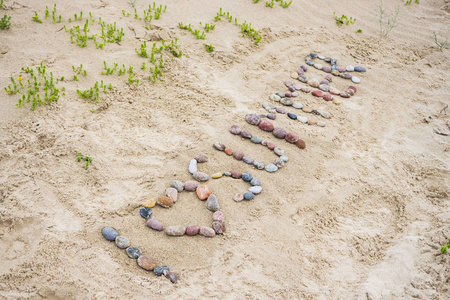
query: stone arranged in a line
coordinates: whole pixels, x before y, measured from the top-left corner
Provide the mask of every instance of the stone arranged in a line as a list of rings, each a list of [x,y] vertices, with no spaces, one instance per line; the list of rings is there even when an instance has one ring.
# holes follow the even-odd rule
[[[127,237],[121,236],[117,230],[111,227],[104,227],[102,230],[102,236],[109,241],[115,242],[116,246],[121,249],[125,249],[125,251],[130,258],[136,259],[138,266],[145,270],[149,271],[153,271],[155,275],[159,276],[163,275],[167,278],[173,283],[177,283],[178,279],[175,273],[171,272],[169,267],[165,265],[158,265],[157,261],[152,257],[147,255],[143,255],[140,249],[135,246],[131,246],[131,243]]]
[[[318,121],[317,119],[313,118],[303,117],[305,116],[299,116],[293,113],[288,112],[284,107],[277,107],[266,102],[263,102],[262,106],[270,113],[274,113],[285,114],[289,119],[301,121],[299,122],[310,125],[316,125],[321,127],[325,127],[326,123],[322,121]],[[311,113],[315,115],[319,115],[324,118],[331,119],[331,114],[327,112],[323,111],[323,112],[310,108],[299,103],[295,103],[291,106],[298,109],[302,109],[305,112]]]

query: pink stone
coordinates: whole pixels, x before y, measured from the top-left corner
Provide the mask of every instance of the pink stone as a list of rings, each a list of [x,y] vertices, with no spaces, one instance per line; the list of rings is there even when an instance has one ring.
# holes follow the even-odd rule
[[[212,219],[214,221],[216,221],[225,222],[225,218],[223,213],[221,211],[217,211],[213,214]]]
[[[327,66],[323,66],[325,67],[322,67],[322,71],[327,72],[325,73],[330,73],[331,72],[331,68]]]
[[[274,127],[274,125],[270,122],[266,120],[262,120],[260,124],[259,123],[259,128],[262,130],[269,132],[273,131]]]
[[[148,227],[158,231],[162,231],[164,229],[163,226],[158,220],[154,219],[150,219],[146,222],[146,226],[148,226]]]
[[[196,181],[188,181],[184,183],[184,189],[187,191],[194,191],[196,190],[198,186],[198,182]]]
[[[285,138],[286,141],[290,143],[295,144],[299,139],[299,138],[296,134],[292,133],[288,133]]]
[[[242,131],[240,127],[236,125],[232,125],[229,129],[230,133],[231,133],[235,135],[239,135],[241,132]]]
[[[323,96],[323,92],[319,90],[316,90],[312,92],[312,95],[317,97],[321,97]]]
[[[337,67],[337,71],[341,73],[346,72],[346,68],[344,67]]]
[[[242,173],[237,171],[230,171],[231,175],[232,178],[239,179],[242,177]]]
[[[190,236],[194,236],[198,234],[200,229],[198,226],[191,225],[186,228],[186,235]]]
[[[325,94],[323,97],[324,100],[327,101],[332,101],[333,100],[333,96],[330,94]]]
[[[200,229],[199,233],[204,236],[207,237],[213,237],[215,236],[215,232],[213,228],[201,226]]]
[[[274,136],[280,139],[286,138],[285,137],[287,133],[286,130],[280,127],[276,127],[278,128],[274,128],[273,132],[272,132]]]
[[[241,159],[245,156],[243,152],[238,150],[233,152],[233,157],[237,160],[243,160]]]

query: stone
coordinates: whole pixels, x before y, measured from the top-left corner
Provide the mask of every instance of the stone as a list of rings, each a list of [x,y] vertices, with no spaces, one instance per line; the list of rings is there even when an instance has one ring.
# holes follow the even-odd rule
[[[314,87],[318,87],[320,85],[320,81],[318,79],[312,78],[313,79],[309,79],[307,82],[310,86]]]
[[[273,94],[269,96],[269,99],[274,101],[279,102],[281,99],[281,97],[275,94]]]
[[[277,146],[274,150],[274,153],[279,156],[281,156],[285,154],[285,152],[282,148],[278,147]]]
[[[316,125],[318,121],[316,119],[312,118],[311,117],[308,121],[308,124],[311,125]]]
[[[300,82],[307,83],[308,79],[308,77],[306,75],[302,74],[300,75],[299,75],[298,79]]]
[[[278,167],[278,169],[280,169],[285,166],[283,165],[285,164],[283,160],[280,158],[278,158],[274,160],[274,165]]]
[[[317,56],[317,54],[313,52],[312,52],[308,55],[312,58],[316,58]]]
[[[286,94],[279,92],[274,93],[279,96],[281,98],[283,98],[285,95]]]
[[[312,92],[312,95],[316,97],[321,97],[323,96],[323,92],[319,90],[316,90]]]
[[[340,78],[341,77],[345,79],[351,79],[352,77],[353,76],[349,73],[345,72],[345,73],[340,74]]]
[[[224,222],[217,221],[213,221],[212,224],[212,228],[215,232],[217,234],[222,234],[226,231],[226,227]]]
[[[149,271],[153,270],[157,265],[157,263],[155,259],[149,256],[141,255],[137,260],[137,264],[142,268]]]
[[[292,92],[291,96],[294,97],[294,95],[292,95],[295,90],[296,90],[294,86],[289,86],[288,88],[290,92]]]
[[[239,202],[243,200],[244,198],[243,194],[239,193],[237,194],[235,194],[233,198],[234,201]]]
[[[133,259],[136,259],[140,257],[142,252],[141,251],[138,247],[132,246],[127,248],[126,247],[126,252],[129,257]]]
[[[301,109],[303,106],[301,103],[295,102],[292,106],[297,109]]]
[[[350,65],[349,65],[347,66],[346,67],[346,71],[350,72],[354,71],[354,67]]]
[[[215,232],[214,229],[213,229],[209,227],[201,226],[199,231],[200,235],[202,235],[206,237],[213,237],[215,236]]]
[[[199,163],[203,163],[208,162],[208,157],[204,154],[201,154],[197,155],[194,159]]]
[[[251,158],[243,156],[245,157],[242,158],[242,162],[243,161],[248,164],[252,164],[253,162],[253,160]]]
[[[208,198],[206,202],[206,208],[211,211],[214,212],[219,211],[220,209],[220,208],[217,197],[213,194],[211,194]]]
[[[147,219],[151,217],[152,213],[153,213],[151,208],[145,207],[141,207],[139,212],[142,218]]]
[[[325,66],[323,66],[322,71],[323,71],[327,73],[331,73],[331,67]]]
[[[349,93],[345,92],[341,92],[339,95],[341,96],[339,97],[346,98],[350,98],[351,95]]]
[[[233,156],[232,154],[233,158],[235,158],[237,160],[243,160],[241,159],[245,156],[243,152],[238,150],[236,151],[234,151]]]
[[[316,57],[322,60],[326,59],[325,58],[324,56],[320,55],[319,55]]]
[[[157,200],[157,204],[163,207],[167,208],[173,206],[174,203],[172,199],[168,197],[166,197],[162,196],[164,197],[159,197]]]
[[[285,138],[286,141],[292,144],[295,144],[299,139],[298,135],[297,135],[293,133],[288,133]]]
[[[263,162],[261,161],[253,161],[253,166],[257,169],[261,170],[265,168],[265,166]]]
[[[292,96],[291,92],[286,92],[285,95],[285,97],[289,97],[288,98],[292,97]],[[280,100],[280,102],[281,102],[281,101]]]
[[[334,70],[332,66],[332,69],[331,74],[335,76],[337,76],[341,73],[335,69]]]
[[[157,220],[153,218],[148,220],[147,219],[146,226],[150,228],[158,231],[162,231],[164,228],[162,224]]]
[[[195,174],[193,173],[197,172],[197,161],[195,159],[191,159],[189,164],[189,168],[188,169],[190,174]]]
[[[342,102],[340,99],[336,98],[334,100],[333,98],[333,103],[337,105],[340,105]]]
[[[297,119],[297,115],[296,115],[292,113],[288,113],[287,115],[290,119],[295,120]]]
[[[315,115],[320,115],[320,112],[318,110],[314,109],[313,109],[311,113]]]
[[[215,221],[225,222],[225,218],[223,213],[221,211],[217,211],[213,213],[212,220]]]
[[[305,72],[309,69],[308,68],[306,65],[303,65],[299,67]]]
[[[242,173],[237,171],[230,171],[231,175],[232,178],[236,179],[240,179],[242,177]]]
[[[187,191],[195,191],[198,186],[198,182],[196,181],[188,181],[184,183],[184,189]]]
[[[263,108],[267,108],[271,105],[269,103],[265,101],[265,102],[262,103]]]
[[[123,236],[117,236],[115,239],[115,243],[117,246],[118,247],[122,249],[128,248],[130,246],[130,242],[129,239]]]
[[[303,123],[307,123],[308,122],[308,118],[303,116],[298,116],[297,120],[298,120]]]
[[[330,57],[326,57],[323,59],[327,62],[331,62],[331,58]]]
[[[291,81],[288,80],[284,82],[285,86],[288,87],[293,85],[294,83]]]
[[[286,130],[280,127],[275,127],[277,128],[274,128],[272,132],[274,136],[280,139],[283,139],[286,135],[287,134]]]
[[[356,83],[360,83],[360,79],[358,77],[354,76],[351,78],[352,82]]]
[[[309,107],[305,106],[302,108],[302,112],[303,111],[307,113],[311,113],[313,109]]]
[[[245,192],[244,195],[244,199],[247,200],[252,200],[255,196],[253,193],[249,192]]]
[[[183,236],[185,233],[186,229],[184,226],[180,225],[173,225],[175,226],[170,226],[165,229],[165,231],[166,235],[171,236]]]
[[[277,107],[276,110],[278,113],[285,114],[287,113],[287,109],[286,109],[282,107]]]
[[[176,274],[170,271],[164,270],[163,272],[164,276],[168,279],[173,283],[177,283],[178,278],[177,278]]]
[[[153,271],[156,276],[160,276],[164,274],[163,273],[166,269],[166,271],[170,271],[170,268],[168,266],[164,265],[162,266],[156,266],[153,270]]]
[[[359,72],[366,72],[366,68],[360,66],[356,66],[355,68],[354,66],[354,71]]]
[[[205,185],[199,185],[196,190],[196,193],[199,199],[202,200],[206,200],[211,194],[211,192],[209,188]]]
[[[275,120],[276,118],[276,114],[272,113],[268,113],[270,114],[267,114],[267,118],[272,119],[270,120]]]
[[[279,157],[281,158],[279,159],[281,159],[285,162],[288,162],[289,158],[287,157],[289,156],[283,155]]]
[[[333,78],[331,75],[326,75],[325,78],[327,81],[331,83]]]
[[[331,114],[329,112],[325,111],[321,111],[320,114],[323,118],[328,119],[332,118],[331,117]]]
[[[267,141],[264,141],[264,139],[261,143],[261,145],[266,146],[267,146]]]
[[[327,85],[329,85],[329,81],[326,79],[322,79],[324,80],[320,81],[321,86],[322,84]],[[319,86],[320,88],[320,85]]]
[[[320,127],[325,127],[326,125],[326,123],[322,121],[318,121],[316,125]]]
[[[252,125],[258,126],[261,121],[261,119],[258,115],[254,114],[246,114],[245,118],[246,122]]]
[[[173,200],[174,203],[178,202],[177,201],[178,195],[178,191],[174,188],[170,187],[166,189],[165,195]]]
[[[260,186],[261,184],[260,180],[256,178],[253,178],[250,183],[252,186]]]
[[[262,187],[260,186],[253,186],[249,188],[248,191],[256,195],[256,194],[260,194],[262,191]]]
[[[337,71],[341,73],[345,72],[347,70],[343,67],[339,67],[341,66],[337,67]]]
[[[316,69],[321,70],[323,67],[323,65],[318,63],[314,63],[314,65],[313,65]]]
[[[304,74],[304,70],[300,68],[299,67],[296,71],[298,75],[300,75]]]
[[[229,132],[235,135],[240,135],[241,131],[242,131],[240,127],[236,125],[232,125],[229,129]]]
[[[156,199],[155,199],[151,198],[153,199],[148,199],[147,201],[142,204],[142,206],[150,208],[154,207],[156,204]]]
[[[337,88],[333,87],[330,87],[329,92],[334,95],[339,95],[340,93],[340,92]]]
[[[310,66],[313,66],[314,64],[314,62],[309,60],[310,61],[306,61],[306,64]]]
[[[226,147],[225,152],[227,155],[232,155],[233,151],[232,149],[228,148],[227,149]]]
[[[205,173],[201,172],[197,172],[193,174],[194,179],[201,182],[204,182],[209,180],[209,176]]]
[[[329,85],[327,84],[320,84],[318,88],[322,91],[324,92],[328,92],[329,90]]]
[[[286,106],[290,106],[294,103],[293,102],[291,99],[288,98],[284,98],[279,102],[282,104]]]
[[[292,92],[292,97],[297,97],[299,95],[298,92]]]
[[[356,87],[352,86],[349,86],[348,89],[352,89],[354,92],[355,94],[356,92]]]
[[[272,132],[274,128],[274,125],[270,122],[266,120],[262,120],[260,124],[259,123],[259,128],[262,130],[269,132]]]
[[[294,79],[297,79],[299,75],[296,71],[292,71],[290,74],[290,77]]]
[[[323,97],[324,100],[327,101],[332,101],[333,100],[333,96],[330,94],[325,94]]]
[[[214,147],[215,148],[220,151],[224,151],[226,147],[225,145],[221,143],[216,141],[213,145]]]
[[[347,93],[351,96],[355,95],[354,94],[354,90],[353,89],[349,89],[345,92]]]
[[[223,175],[229,177],[231,176],[231,172],[224,172]]]
[[[270,173],[276,172],[278,169],[278,167],[273,164],[268,164],[267,166],[266,164],[265,170]]]
[[[304,149],[306,148],[306,144],[305,141],[304,141],[301,139],[299,139],[296,144],[298,148],[299,147],[300,149]]]
[[[194,236],[198,234],[200,229],[198,226],[191,225],[187,227],[185,232],[186,234],[186,235],[190,236]]]
[[[182,192],[184,190],[184,186],[182,182],[177,180],[175,180],[171,182],[170,186],[174,188],[179,192]]]
[[[272,141],[268,141],[266,144],[267,147],[271,150],[275,149],[276,148],[276,144]]]
[[[260,144],[262,141],[262,139],[256,136],[252,136],[251,141],[252,142],[256,144]]]
[[[222,173],[218,172],[220,173],[215,173],[210,176],[214,179],[218,179],[222,177],[223,175],[223,173]]]
[[[243,181],[248,182],[250,182],[253,178],[253,176],[248,172],[242,173],[242,176],[241,176],[243,180]]]

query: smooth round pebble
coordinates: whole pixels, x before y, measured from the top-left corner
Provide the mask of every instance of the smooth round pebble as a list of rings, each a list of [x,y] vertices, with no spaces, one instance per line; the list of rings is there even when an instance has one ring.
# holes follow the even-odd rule
[[[225,172],[224,171],[223,175],[229,177],[231,176],[231,172],[227,172],[229,171]]]
[[[333,98],[333,103],[337,105],[340,105],[342,102],[340,99],[336,98],[334,100]]]
[[[257,126],[261,122],[261,118],[258,115],[254,114],[247,114],[245,117],[246,122],[252,125],[256,125]]]
[[[253,160],[251,158],[243,156],[245,157],[242,158],[242,162],[243,161],[248,164],[252,164],[253,162]]]
[[[347,70],[343,67],[337,67],[337,71],[341,73],[345,72]]]
[[[314,65],[313,65],[316,69],[321,70],[323,67],[323,65],[318,63],[314,63]]]
[[[240,179],[242,177],[242,173],[237,171],[230,171],[231,175],[232,178],[236,179]]]
[[[325,66],[323,66],[322,71],[326,72],[327,73],[331,73],[331,69],[332,71],[331,67]]]
[[[308,69],[309,68],[305,65],[301,65],[300,68],[304,71],[306,72]]]
[[[209,227],[201,226],[199,231],[200,235],[202,235],[206,237],[213,237],[215,236],[215,232],[214,229],[213,229]]]
[[[318,88],[322,91],[324,92],[328,92],[329,90],[329,85],[327,84],[320,84]]]
[[[303,111],[307,113],[311,113],[313,109],[310,107],[305,106],[302,108],[302,112]]]
[[[205,173],[201,172],[195,172],[193,175],[194,179],[201,182],[204,182],[209,180],[209,176]]]
[[[256,195],[256,194],[260,194],[262,190],[262,187],[260,186],[253,186],[249,188],[248,191]]]
[[[116,246],[122,249],[128,248],[130,246],[130,242],[129,239],[123,236],[117,236],[115,240],[115,244],[118,245]]]
[[[290,119],[295,120],[297,119],[297,115],[296,115],[292,113],[288,113],[287,115]]]
[[[272,150],[276,148],[276,144],[272,141],[268,141],[267,140],[266,145],[270,150]]]
[[[314,87],[318,87],[320,85],[320,81],[318,79],[312,78],[307,81],[307,82],[310,86]]]
[[[241,131],[240,136],[244,138],[251,139],[252,135],[252,133],[250,131],[246,130],[242,130],[242,133]]]
[[[293,91],[292,93],[292,97],[298,97],[299,93],[298,95],[298,92]],[[295,87],[294,88],[295,90]]]
[[[213,214],[212,219],[214,221],[216,221],[225,222],[225,218],[224,214],[220,211],[217,211]]]
[[[120,235],[119,234],[118,231],[111,227],[104,227],[102,230],[102,234],[107,240],[111,241],[115,241],[116,237]]]
[[[197,160],[198,163],[203,163],[208,162],[208,157],[204,154],[200,154],[198,155],[193,159]]]
[[[235,158],[237,160],[243,160],[241,159],[245,156],[243,152],[241,151],[234,151],[233,156],[232,154],[233,158]]]
[[[253,161],[253,166],[258,169],[260,169],[258,170],[264,169],[265,166],[263,162],[261,161]]]
[[[131,258],[136,259],[140,257],[142,252],[141,251],[138,247],[132,246],[130,248],[129,246],[126,250],[127,255]]]
[[[146,223],[146,226],[150,228],[158,231],[162,231],[164,228],[162,224],[157,220],[152,218],[153,219],[149,219]]]
[[[289,133],[285,136],[285,140],[290,143],[295,144],[299,139],[298,135],[297,135],[293,133]]]
[[[287,134],[286,130],[280,127],[275,127],[277,128],[274,128],[272,132],[274,136],[280,139],[283,139],[286,135]]]
[[[259,123],[259,128],[262,130],[269,132],[273,131],[274,127],[274,125],[270,122],[266,120],[262,120],[260,124]]]
[[[350,89],[354,91],[355,94],[356,92],[356,87],[352,86],[349,86],[348,89]]]
[[[292,106],[297,109],[301,109],[303,106],[301,103],[295,102]]]
[[[185,232],[186,234],[186,235],[190,236],[194,236],[198,234],[200,229],[198,226],[191,225],[187,227]]]
[[[177,180],[175,180],[171,182],[170,186],[174,188],[179,192],[182,192],[184,190],[184,186],[182,182]]]
[[[276,155],[281,156],[285,154],[285,152],[282,148],[278,147],[275,147],[277,148],[273,148],[275,149],[273,150]]]
[[[184,189],[187,191],[195,191],[198,186],[198,182],[196,181],[188,181],[184,183]]]
[[[237,202],[239,202],[243,200],[244,198],[243,194],[241,193],[237,193],[239,194],[235,194],[233,197],[233,200]]]
[[[325,111],[320,111],[320,115],[324,118],[326,119],[330,119],[331,118],[331,114],[329,112]]]
[[[337,88],[333,87],[330,87],[329,92],[334,95],[339,95],[340,93],[340,92]]]
[[[163,272],[164,276],[168,279],[173,283],[177,283],[178,279],[175,273],[174,273],[170,271],[164,270]]]
[[[281,159],[285,162],[287,162],[289,160],[288,156],[284,155],[283,155],[279,157],[281,158],[279,159]]]
[[[157,264],[156,260],[152,257],[144,255],[142,256],[140,256],[137,260],[137,264],[142,268],[149,271],[153,270],[156,266]]]
[[[156,200],[152,198],[147,200],[142,204],[142,206],[151,208],[155,206],[156,204]]]
[[[276,172],[278,169],[278,167],[273,164],[268,164],[267,166],[266,164],[265,170],[270,173]]]
[[[286,106],[290,106],[294,103],[293,102],[291,99],[288,98],[284,98],[279,102],[282,104]]]
[[[173,200],[174,203],[176,203],[178,199],[178,191],[174,188],[170,187],[166,189],[165,195]]]
[[[214,212],[219,211],[220,209],[220,208],[217,197],[213,194],[211,194],[208,198],[206,202],[206,208],[211,211]]]
[[[245,200],[251,200],[253,199],[255,195],[253,193],[249,192],[245,192],[243,195]]]
[[[307,83],[308,79],[308,77],[304,74],[300,74],[302,75],[299,75],[298,79],[300,82]]]
[[[323,96],[323,92],[319,90],[316,90],[312,92],[312,95],[316,97],[321,97]]]
[[[215,141],[213,145],[213,147],[220,151],[224,151],[226,147],[224,144],[217,141]]]
[[[242,177],[243,181],[248,182],[250,182],[253,178],[253,176],[248,172],[244,172],[246,173],[242,173]]]
[[[252,186],[260,186],[261,184],[260,180],[256,178],[253,178],[250,183]]]
[[[223,175],[223,173],[217,172],[219,173],[215,173],[210,176],[214,179],[218,179],[222,177]]]
[[[298,147],[302,149],[305,149],[306,148],[306,144],[305,141],[304,141],[301,139],[299,139],[296,144],[297,146]]]
[[[186,229],[184,226],[180,225],[173,225],[175,226],[170,226],[165,229],[165,231],[166,235],[171,236],[181,236],[185,234],[186,230]]]
[[[321,127],[325,127],[326,125],[326,123],[322,121],[318,121],[316,125]]]
[[[366,72],[366,68],[360,66],[356,66],[355,68],[354,66],[354,71],[361,72]]]
[[[163,275],[164,271],[167,270],[165,271],[170,271],[170,268],[168,266],[164,265],[160,266],[156,266],[153,270],[153,271],[156,276],[160,276]]]
[[[274,160],[274,165],[277,166],[279,169],[285,166],[283,165],[285,164],[283,160],[280,158],[278,158]]]
[[[308,124],[311,125],[316,125],[318,121],[314,118],[311,118],[308,120]]]
[[[296,71],[292,71],[290,74],[290,77],[294,79],[298,78],[298,74],[299,75]]]
[[[275,120],[276,118],[276,114],[272,113],[268,113],[270,114],[267,114],[267,118],[272,119],[270,120]]]
[[[218,221],[213,221],[212,224],[212,228],[215,232],[217,234],[222,234],[226,231],[226,227],[224,222]]]
[[[357,77],[356,76],[352,76],[351,81],[352,79],[352,82],[356,83],[360,83],[361,80]]]
[[[285,114],[287,113],[287,109],[286,109],[282,107],[277,107],[276,110],[276,112],[281,114]]]
[[[256,136],[252,136],[251,141],[252,142],[256,144],[260,144],[262,141],[262,139]]]
[[[242,130],[241,129],[238,125],[232,125],[231,127],[230,125],[229,132],[235,135],[239,135],[240,134]]]
[[[281,97],[275,94],[273,94],[269,96],[269,99],[274,101],[279,102],[281,99]]]
[[[146,219],[150,218],[153,212],[151,208],[145,207],[141,207],[139,212],[142,218]]]
[[[350,65],[348,66],[346,66],[346,71],[350,72],[354,71],[354,67]]]
[[[330,94],[325,94],[324,96],[323,94],[323,99],[326,101],[332,101],[333,100],[333,96]]]
[[[297,118],[300,122],[305,123],[309,122],[308,121],[308,118],[303,116],[298,116],[298,118]]]

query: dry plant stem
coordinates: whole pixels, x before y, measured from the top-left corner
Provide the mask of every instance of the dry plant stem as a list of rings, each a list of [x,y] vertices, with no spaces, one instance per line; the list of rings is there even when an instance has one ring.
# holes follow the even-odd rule
[[[385,11],[383,8],[383,2],[384,1],[380,0],[380,7],[379,5],[380,13],[380,17],[379,21],[380,29],[380,34],[381,38],[387,37],[387,36],[392,30],[394,28],[398,25],[397,20],[399,12],[399,8],[397,6],[394,16],[392,17],[387,16],[387,23],[386,25],[384,21],[385,17]]]
[[[438,47],[441,52],[450,48],[450,42],[449,44],[447,39],[443,42],[438,41],[437,36],[435,31],[433,36],[431,36],[431,37],[435,43]]]

